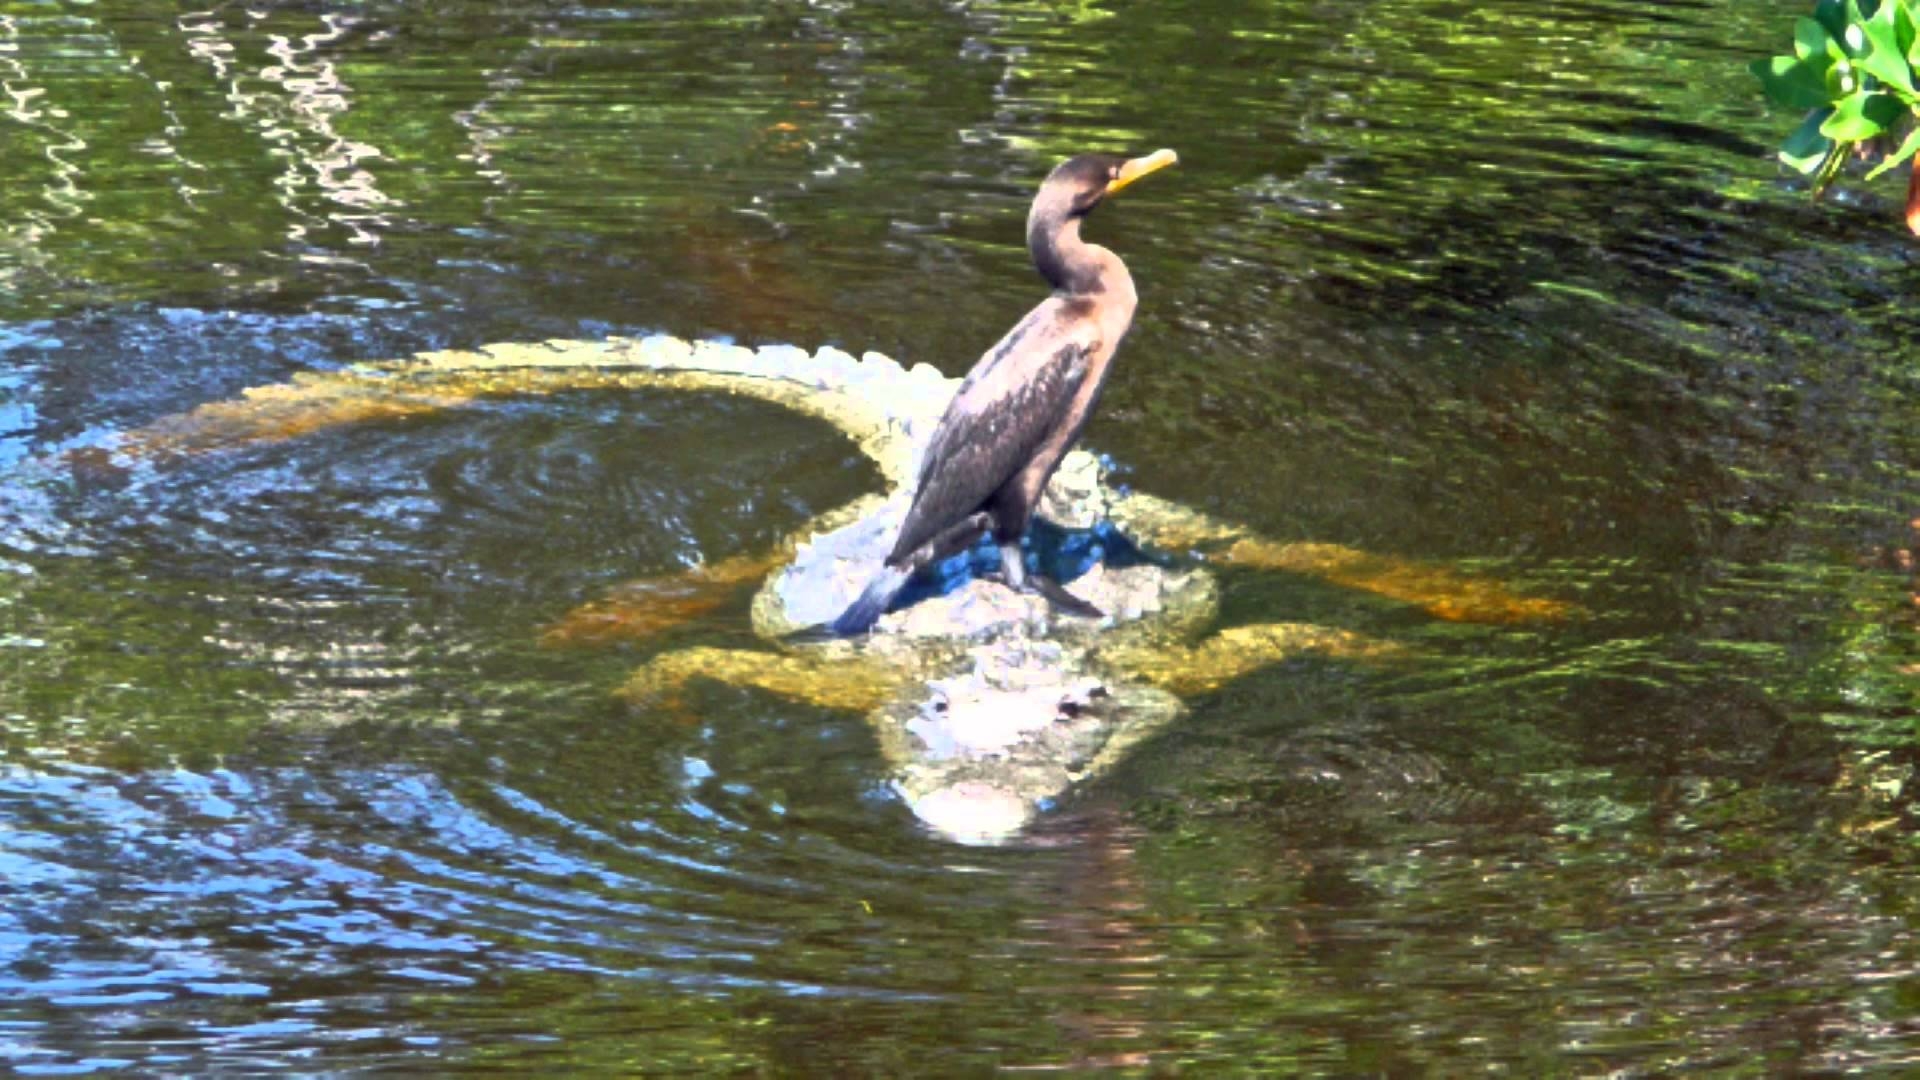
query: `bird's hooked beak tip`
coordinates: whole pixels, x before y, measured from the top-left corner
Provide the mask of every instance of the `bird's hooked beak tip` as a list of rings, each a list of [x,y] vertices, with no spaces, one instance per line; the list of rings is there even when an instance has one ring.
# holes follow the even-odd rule
[[[1125,162],[1107,186],[1105,194],[1111,196],[1143,177],[1177,163],[1178,155],[1172,149],[1160,149],[1151,154]]]

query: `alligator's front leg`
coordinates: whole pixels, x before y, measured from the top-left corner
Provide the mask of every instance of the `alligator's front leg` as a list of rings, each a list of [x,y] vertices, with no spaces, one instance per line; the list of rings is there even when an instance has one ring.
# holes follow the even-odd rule
[[[1349,631],[1302,623],[1283,622],[1236,626],[1220,631],[1194,645],[1146,641],[1116,645],[1103,653],[1103,659],[1118,670],[1183,697],[1211,692],[1250,672],[1300,655],[1315,654],[1333,658],[1378,661],[1405,654],[1403,647]]]
[[[710,564],[693,567],[682,573],[627,582],[614,586],[601,598],[575,608],[542,631],[541,643],[554,646],[597,645],[648,637],[692,621],[727,603],[744,586],[760,580],[790,559],[791,550],[783,547],[757,555],[738,555]]]
[[[1261,537],[1242,526],[1220,521],[1199,511],[1137,491],[1113,498],[1108,511],[1117,526],[1146,544],[1168,550],[1198,550],[1218,563],[1297,573],[1420,607],[1430,614],[1450,621],[1500,623],[1564,619],[1579,612],[1575,605],[1547,598],[1519,596],[1496,581],[1468,576],[1435,565],[1363,552],[1337,544],[1304,542],[1284,543]]]
[[[884,500],[871,495],[818,516],[763,553],[738,555],[671,575],[642,579],[614,586],[603,597],[573,609],[541,633],[544,645],[599,645],[621,640],[641,639],[680,626],[721,607],[738,594],[741,587],[762,581],[792,561],[802,544],[878,510]]]
[[[633,702],[655,704],[681,716],[686,712],[683,695],[686,682],[695,678],[711,679],[731,685],[752,687],[822,707],[870,713],[901,692],[906,677],[896,668],[847,651],[808,655],[701,647],[660,654],[635,672],[618,693]]]

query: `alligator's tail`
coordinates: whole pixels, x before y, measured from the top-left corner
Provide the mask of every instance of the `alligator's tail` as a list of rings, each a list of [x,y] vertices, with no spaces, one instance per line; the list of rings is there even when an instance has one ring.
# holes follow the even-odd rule
[[[909,570],[885,565],[871,580],[859,598],[831,624],[832,631],[839,636],[853,636],[868,631],[880,618],[911,576]]]

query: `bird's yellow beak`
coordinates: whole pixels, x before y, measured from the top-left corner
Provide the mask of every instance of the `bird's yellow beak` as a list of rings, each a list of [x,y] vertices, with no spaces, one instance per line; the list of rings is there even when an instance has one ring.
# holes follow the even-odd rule
[[[1106,186],[1105,195],[1114,195],[1137,180],[1170,165],[1177,163],[1178,156],[1172,149],[1160,149],[1149,155],[1129,160],[1122,165],[1118,173]]]

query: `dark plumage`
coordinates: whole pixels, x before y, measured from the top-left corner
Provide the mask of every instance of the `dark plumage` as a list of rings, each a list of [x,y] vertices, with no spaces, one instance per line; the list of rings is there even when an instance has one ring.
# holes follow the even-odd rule
[[[1137,299],[1130,274],[1116,254],[1080,239],[1080,222],[1109,195],[1178,159],[1171,150],[1134,159],[1102,154],[1079,155],[1062,163],[1047,177],[1033,203],[1026,227],[1032,262],[1054,290],[981,358],[963,381],[928,444],[913,502],[886,563],[861,596],[833,625],[835,633],[852,634],[870,629],[914,571],[969,547],[990,528],[1000,549],[1007,584],[1028,587],[1019,544],[1046,482],[1079,435],[1096,404],[1112,358],[1131,323]],[[1048,580],[1031,581],[1059,605],[1083,614],[1099,614]]]

